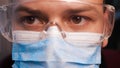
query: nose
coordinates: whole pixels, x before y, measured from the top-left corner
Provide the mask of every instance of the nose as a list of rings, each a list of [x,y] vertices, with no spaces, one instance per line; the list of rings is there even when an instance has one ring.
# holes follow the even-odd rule
[[[60,37],[65,38],[66,37],[65,33],[62,29],[57,22],[50,22],[46,25],[45,30],[47,37]]]

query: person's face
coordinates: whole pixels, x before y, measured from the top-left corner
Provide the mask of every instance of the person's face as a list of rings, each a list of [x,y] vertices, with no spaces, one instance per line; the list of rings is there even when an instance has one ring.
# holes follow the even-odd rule
[[[32,0],[27,2],[23,2],[26,0],[19,0],[19,5],[15,6],[14,7],[14,12],[13,10],[14,15],[13,20],[14,28],[12,29],[17,30],[22,30],[39,31],[43,31],[48,23],[56,23],[61,27],[63,31],[74,32],[87,32],[102,33],[103,31],[104,22],[103,21],[103,5],[103,0]]]
[[[46,29],[46,24],[47,26],[47,28],[51,26],[51,22],[53,26],[54,22],[56,24],[60,27],[62,31],[69,32],[88,32],[99,33],[103,34],[104,32],[104,28],[108,28],[106,27],[105,26],[106,22],[104,22],[105,16],[103,5],[103,0],[17,0],[17,5],[16,5],[12,8],[14,9],[13,14],[13,20],[12,18],[13,24],[13,30],[23,30],[32,31],[36,31],[40,32]],[[103,47],[107,45],[108,38],[103,41]],[[50,26],[49,24],[50,22]]]

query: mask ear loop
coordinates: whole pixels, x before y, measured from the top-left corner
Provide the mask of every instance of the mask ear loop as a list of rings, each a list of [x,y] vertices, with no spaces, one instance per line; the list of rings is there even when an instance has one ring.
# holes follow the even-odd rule
[[[115,8],[113,6],[109,5],[104,5],[104,29],[103,33],[104,35],[104,39],[107,39],[111,36],[113,28],[114,28],[115,14]]]

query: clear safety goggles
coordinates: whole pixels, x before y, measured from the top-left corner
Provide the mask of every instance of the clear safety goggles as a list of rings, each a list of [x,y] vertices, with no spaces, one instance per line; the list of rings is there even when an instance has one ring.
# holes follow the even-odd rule
[[[25,31],[40,32],[44,35],[47,33],[48,33],[48,29],[53,26],[56,26],[59,30],[62,36],[65,38],[67,37],[66,34],[67,32],[76,33],[86,32],[93,33],[99,33],[104,35],[104,38],[110,36],[114,25],[114,13],[115,11],[113,6],[101,4],[102,3],[97,3],[91,2],[84,0],[50,0],[52,1],[46,0],[14,0],[10,2],[12,3],[6,5],[0,6],[0,30],[3,36],[10,41],[14,42],[12,37],[13,32],[18,31]],[[33,33],[32,35],[34,35]],[[44,37],[43,35],[42,37]]]

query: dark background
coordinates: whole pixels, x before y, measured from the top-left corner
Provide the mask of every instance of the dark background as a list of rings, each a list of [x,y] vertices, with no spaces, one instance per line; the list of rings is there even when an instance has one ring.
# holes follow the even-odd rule
[[[115,7],[116,11],[115,17],[116,19],[115,20],[115,24],[113,32],[110,38],[109,37],[109,42],[107,47],[106,48],[113,49],[117,50],[115,49],[120,50],[120,0],[106,0],[106,3],[109,4],[113,5]]]
[[[103,48],[102,51],[102,63],[100,67],[103,68],[120,68],[120,0],[106,0],[106,3],[109,4],[113,5],[114,6],[116,10],[115,17],[115,23],[112,35],[111,36],[109,39],[109,41],[107,47]]]

